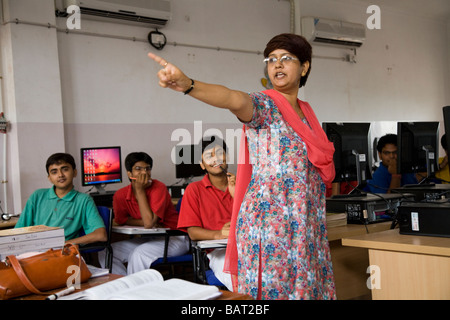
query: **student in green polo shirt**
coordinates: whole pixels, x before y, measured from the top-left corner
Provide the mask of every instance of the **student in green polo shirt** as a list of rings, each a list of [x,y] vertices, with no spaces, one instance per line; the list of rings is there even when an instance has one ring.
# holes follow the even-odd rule
[[[64,228],[66,241],[75,244],[85,244],[100,241],[107,241],[106,229],[93,200],[89,195],[79,192],[74,189],[73,180],[77,174],[74,158],[70,154],[62,153],[56,153],[49,157],[46,164],[46,168],[48,175],[48,179],[54,186],[48,189],[38,189],[29,198],[15,228],[37,225],[43,225]],[[79,236],[81,228],[85,231],[85,235],[80,237]]]

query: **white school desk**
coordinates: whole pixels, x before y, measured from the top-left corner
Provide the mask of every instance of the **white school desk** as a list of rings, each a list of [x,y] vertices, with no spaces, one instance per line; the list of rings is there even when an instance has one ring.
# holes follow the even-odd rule
[[[169,228],[146,228],[138,226],[132,226],[125,225],[121,226],[112,226],[112,232],[121,234],[132,235],[165,235],[167,230],[169,230]]]
[[[351,237],[342,239],[342,245],[368,249],[370,265],[378,266],[379,274],[373,273],[372,299],[377,300],[399,299],[418,300],[441,299],[450,300],[450,238],[400,234],[398,228],[382,232]]]

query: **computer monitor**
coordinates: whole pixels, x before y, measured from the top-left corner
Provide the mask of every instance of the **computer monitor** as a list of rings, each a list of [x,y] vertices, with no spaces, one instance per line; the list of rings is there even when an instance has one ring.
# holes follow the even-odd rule
[[[443,106],[443,110],[444,128],[446,137],[447,145],[447,149],[449,145],[450,147],[450,106],[445,106],[444,108]],[[449,167],[450,169],[450,166]]]
[[[121,146],[115,146],[111,147],[101,147],[81,148],[81,174],[82,186],[94,186],[97,190],[98,193],[106,193],[104,188],[107,184],[122,183],[122,177]]]
[[[175,146],[175,171],[177,179],[184,179],[184,184],[187,184],[193,179],[191,178],[205,175],[205,171],[201,168],[200,164],[201,158],[201,144],[192,144],[190,145],[179,145]]]
[[[427,177],[428,178],[432,177],[436,171],[438,167],[439,135],[439,122],[398,122],[397,127],[397,145],[398,149],[397,160],[397,172],[401,174],[414,173],[426,173]],[[421,181],[425,181],[428,179],[424,179]]]
[[[358,123],[323,123],[322,126],[329,140],[333,143],[335,148],[334,159],[336,174],[334,182],[344,182],[357,181],[359,187],[363,185],[371,176],[369,159],[370,137],[369,133],[370,127],[370,123]]]

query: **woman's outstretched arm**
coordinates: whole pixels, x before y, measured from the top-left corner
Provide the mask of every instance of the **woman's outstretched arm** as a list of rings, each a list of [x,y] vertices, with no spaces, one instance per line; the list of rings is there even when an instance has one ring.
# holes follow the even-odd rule
[[[253,112],[253,105],[250,96],[244,92],[236,90],[232,90],[224,86],[206,83],[195,80],[194,87],[189,93],[189,95],[196,99],[215,107],[227,109],[237,116],[242,121],[247,122],[251,120]],[[159,79],[159,85],[164,88],[168,88],[180,92],[186,92],[192,87],[192,80],[181,71],[181,70],[171,63],[169,63],[164,59],[150,52],[148,56],[163,67],[157,74]]]

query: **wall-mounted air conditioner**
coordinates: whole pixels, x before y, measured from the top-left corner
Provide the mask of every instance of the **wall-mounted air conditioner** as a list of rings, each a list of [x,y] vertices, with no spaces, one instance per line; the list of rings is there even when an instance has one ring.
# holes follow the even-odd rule
[[[309,41],[313,43],[331,44],[333,45],[353,47],[359,47],[364,43],[366,29],[364,25],[360,24],[314,17],[303,17],[301,21],[302,31],[302,35]]]
[[[97,20],[104,20],[136,24],[147,24],[159,28],[165,26],[171,18],[171,0],[64,0],[64,11],[71,5],[77,5],[80,9],[82,19],[83,18]]]

